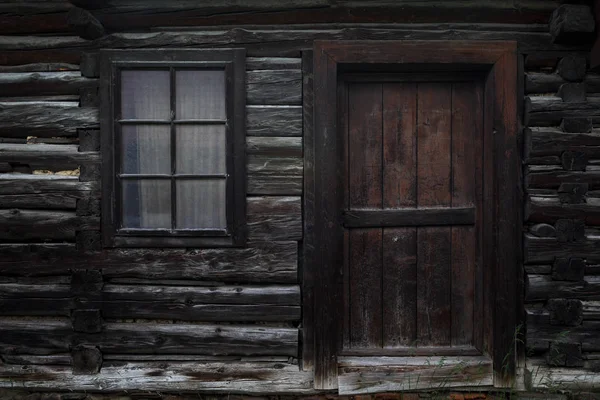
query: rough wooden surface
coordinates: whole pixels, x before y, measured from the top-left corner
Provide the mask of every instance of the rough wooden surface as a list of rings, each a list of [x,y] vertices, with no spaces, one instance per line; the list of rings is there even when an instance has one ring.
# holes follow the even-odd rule
[[[302,136],[302,108],[299,106],[289,106],[283,105],[279,106],[269,105],[248,105],[246,108],[246,133],[250,136]]]
[[[247,201],[247,221],[249,240],[300,240],[302,237],[302,222],[301,197],[273,197],[249,197]]]
[[[252,195],[298,195],[302,193],[303,159],[299,157],[276,157],[272,155],[253,155],[249,154],[247,158],[247,169],[248,175],[247,194]]]

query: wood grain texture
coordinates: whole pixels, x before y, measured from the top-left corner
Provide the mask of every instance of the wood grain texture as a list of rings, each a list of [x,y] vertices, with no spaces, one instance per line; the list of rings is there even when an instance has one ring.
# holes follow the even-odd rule
[[[89,79],[81,76],[80,71],[40,72],[6,72],[0,74],[0,88],[3,97],[18,96],[62,95],[71,94],[78,94],[81,89],[98,85],[98,81],[94,79]]]
[[[272,240],[302,240],[302,222],[301,197],[249,197],[247,200],[247,223],[249,239],[265,241]]]
[[[600,158],[600,135],[592,133],[567,133],[558,128],[544,127],[533,127],[525,130],[526,157],[551,156],[549,155],[559,156],[565,151],[575,151],[584,153],[591,159]]]
[[[247,160],[247,195],[298,195],[302,193],[303,159],[299,157],[279,157],[271,155],[248,155]]]
[[[300,68],[295,70],[264,70],[248,71],[246,74],[246,104],[251,105],[261,104],[274,105],[301,105],[302,91],[302,76]]]
[[[600,225],[600,201],[595,198],[587,199],[585,203],[575,204],[562,203],[558,195],[552,195],[550,196],[528,196],[526,200],[525,211],[525,216],[528,222],[547,223],[554,224],[558,219],[565,218],[569,218],[582,220],[589,225]]]
[[[246,108],[246,134],[249,136],[302,136],[302,108],[298,106],[281,105],[277,106],[271,105],[248,105]]]
[[[74,240],[76,230],[94,230],[99,228],[100,222],[98,218],[92,217],[78,217],[74,212],[62,211],[51,211],[21,210],[14,209],[10,210],[0,210],[0,238],[11,240],[30,240],[35,239]]]

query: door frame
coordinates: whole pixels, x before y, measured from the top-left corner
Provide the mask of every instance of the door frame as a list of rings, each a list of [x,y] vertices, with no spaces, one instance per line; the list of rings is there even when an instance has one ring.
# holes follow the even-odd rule
[[[304,319],[304,357],[310,357],[303,363],[314,368],[314,385],[316,389],[334,389],[338,387],[338,353],[342,339],[340,311],[342,307],[343,226],[342,221],[344,164],[337,112],[338,75],[343,69],[362,70],[391,67],[404,72],[430,70],[449,71],[466,71],[477,70],[485,72],[484,103],[484,194],[483,240],[484,289],[488,296],[484,303],[484,348],[493,361],[494,386],[503,387],[512,385],[515,375],[517,341],[515,337],[522,320],[521,249],[522,218],[521,155],[519,150],[518,95],[518,49],[515,41],[315,41],[313,54],[312,99],[312,107],[304,106],[304,111],[313,114],[304,116],[305,124],[313,127],[305,153],[305,164],[310,192],[305,193],[305,249],[303,267],[308,314]]]

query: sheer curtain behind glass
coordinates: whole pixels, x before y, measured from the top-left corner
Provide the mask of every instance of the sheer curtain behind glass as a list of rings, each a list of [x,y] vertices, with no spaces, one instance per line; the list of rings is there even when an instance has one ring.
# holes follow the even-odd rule
[[[136,178],[122,180],[123,206],[123,228],[176,229],[225,229],[227,225],[226,216],[226,138],[225,75],[223,70],[175,70],[175,88],[170,88],[170,71],[129,70],[121,73],[121,87],[122,119],[128,119],[169,121],[174,114],[175,143],[171,143],[171,123],[157,124],[139,123],[123,125],[121,130],[122,174],[153,174],[172,175],[173,165],[175,170],[174,186],[171,179]],[[171,110],[171,92],[175,89],[175,110]],[[171,161],[171,146],[175,146],[176,160]],[[175,205],[171,203],[173,185],[175,192]],[[176,215],[173,227],[171,213],[174,208]]]
[[[169,71],[124,70],[121,75],[121,92],[122,118],[129,120],[170,120],[170,82]],[[170,180],[145,179],[127,179],[122,181],[123,207],[123,228],[134,228],[171,229],[171,189]],[[122,174],[170,174],[170,125],[152,125],[136,124],[122,126]]]

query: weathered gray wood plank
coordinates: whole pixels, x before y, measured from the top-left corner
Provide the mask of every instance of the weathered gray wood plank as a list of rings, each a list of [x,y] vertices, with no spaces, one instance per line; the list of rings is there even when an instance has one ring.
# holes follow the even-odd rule
[[[248,137],[246,140],[246,144],[247,154],[262,155],[270,155],[284,157],[302,157],[302,137]]]
[[[57,167],[65,169],[71,167],[77,168],[81,163],[101,163],[100,152],[79,152],[79,145],[73,145],[34,144],[11,144],[5,143],[0,145],[0,162],[16,162],[24,164],[33,164],[38,167]]]
[[[527,358],[527,369],[532,372],[531,388],[537,390],[551,390],[558,387],[563,388],[567,390],[571,389],[580,392],[583,390],[595,390],[600,384],[600,374],[594,373],[589,370],[578,368],[574,368],[554,367],[548,366],[546,358]]]
[[[565,242],[559,243],[556,238],[539,238],[525,233],[524,238],[524,246],[525,262],[532,263],[542,263],[553,262],[555,257],[581,257],[586,258],[591,257],[596,259],[600,258],[600,237],[594,236],[587,236],[585,240],[581,241]]]
[[[586,171],[569,171],[563,170],[560,166],[550,170],[542,170],[534,168],[536,166],[527,166],[525,170],[525,185],[527,188],[538,189],[558,189],[561,183],[581,183],[588,184],[591,190],[600,188],[600,170],[591,169]]]
[[[136,354],[172,354],[243,355],[278,355],[297,356],[298,342],[298,330],[294,328],[282,328],[263,326],[241,325],[168,324],[128,323],[106,323],[101,333],[85,334],[73,332],[70,321],[46,321],[42,323],[35,321],[8,319],[0,319],[0,350],[12,349],[23,354],[54,354],[67,351],[74,345],[82,344],[98,347],[102,352]]]
[[[249,197],[247,200],[247,217],[248,235],[251,240],[301,240],[302,236],[302,220],[301,197]]]
[[[567,133],[558,128],[544,127],[533,127],[525,129],[526,145],[526,151],[527,157],[543,156],[554,155],[559,156],[565,151],[575,151],[584,153],[591,159],[596,158],[600,158],[600,136],[597,132],[589,133]]]
[[[98,108],[79,108],[78,103],[70,102],[0,102],[0,128],[4,137],[48,136],[66,136],[75,135],[78,128],[98,128]]]
[[[301,58],[279,57],[248,57],[246,60],[246,70],[278,70],[295,69],[299,70],[301,67]]]
[[[279,106],[267,105],[248,105],[246,108],[246,128],[248,136],[302,136],[302,108],[299,106],[287,106],[283,105]]]
[[[575,298],[591,300],[600,300],[600,277],[596,276],[587,276],[584,281],[579,282],[561,281],[553,280],[550,275],[538,275],[532,274],[528,276],[527,283],[526,302],[533,302],[546,301],[551,298]]]
[[[299,370],[298,366],[279,362],[162,362],[106,362],[99,374],[89,375],[74,375],[70,367],[60,367],[32,366],[25,368],[21,365],[0,365],[0,386],[14,388],[93,391],[165,391],[165,377],[168,376],[170,390],[231,394],[236,393],[258,394],[313,393],[312,373]]]
[[[101,269],[106,279],[117,278],[195,280],[203,280],[229,282],[253,282],[296,283],[298,279],[297,273],[298,247],[297,242],[249,242],[247,248],[235,249],[162,250],[150,249],[135,249],[105,250],[101,252],[77,253],[69,246],[49,246],[45,248],[38,246],[29,251],[29,246],[0,246],[0,274],[11,276],[48,276],[68,274],[70,270],[80,268]]]
[[[248,71],[246,74],[246,101],[248,105],[301,105],[302,89],[302,76],[300,68],[293,70],[262,70]]]
[[[279,157],[260,155],[254,155],[250,154],[247,158],[247,166],[248,178],[247,193],[250,195],[298,195],[302,193],[303,159],[299,157]]]
[[[80,182],[76,176],[54,175],[5,174],[0,174],[0,195],[23,195],[38,194],[42,195],[51,194],[68,194],[68,196],[87,196],[88,194],[94,196],[99,196],[99,187],[98,182]]]
[[[525,126],[554,126],[559,125],[562,119],[566,117],[573,118],[593,118],[600,117],[600,100],[589,96],[587,102],[577,103],[563,102],[560,97],[552,96],[527,96],[525,99]]]
[[[75,238],[75,232],[78,230],[97,230],[101,227],[99,218],[93,217],[80,217],[76,216],[75,212],[61,211],[13,210],[0,210],[0,239],[19,240],[45,239],[66,240]]]
[[[4,73],[0,74],[0,92],[2,96],[55,95],[78,94],[80,89],[98,85],[98,80],[82,77],[80,71],[62,71],[60,72],[33,72],[11,73]]]
[[[530,222],[554,224],[558,219],[569,218],[583,220],[588,225],[600,225],[600,199],[591,198],[585,203],[575,204],[561,203],[558,196],[547,196],[543,197],[537,196],[528,196],[525,209],[525,218]]]

